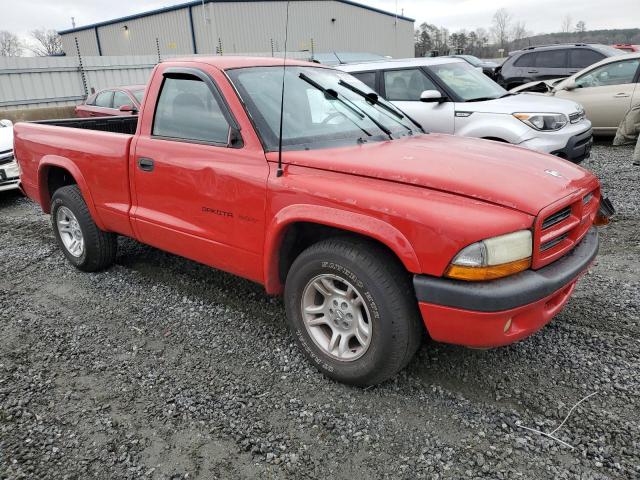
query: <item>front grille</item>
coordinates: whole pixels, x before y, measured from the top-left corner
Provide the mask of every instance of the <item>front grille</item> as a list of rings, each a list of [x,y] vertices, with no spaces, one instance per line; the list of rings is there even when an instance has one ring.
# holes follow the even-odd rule
[[[588,231],[592,224],[598,209],[600,194],[599,189],[585,189],[570,195],[564,199],[544,209],[536,220],[535,229],[533,260],[532,265],[534,269],[540,268],[553,262],[572,250]]]
[[[544,230],[556,224],[561,222],[571,215],[571,206],[569,206],[549,216],[543,221],[542,225],[542,229]]]
[[[565,233],[545,243],[541,244],[540,249],[540,251],[545,251],[555,246],[560,243],[569,236]]]
[[[2,152],[1,154],[0,152],[0,165],[2,165],[10,163],[14,161],[15,159],[14,155],[12,154],[7,155],[9,156],[3,156]]]

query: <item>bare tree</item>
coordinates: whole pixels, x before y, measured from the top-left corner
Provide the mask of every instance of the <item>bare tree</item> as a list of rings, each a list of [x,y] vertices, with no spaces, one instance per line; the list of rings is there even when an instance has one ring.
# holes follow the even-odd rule
[[[573,25],[572,18],[568,13],[563,19],[562,22],[561,27],[561,31],[564,33],[570,33]]]
[[[35,54],[39,56],[49,56],[63,54],[61,38],[55,30],[46,30],[43,28],[32,31],[31,35],[35,42],[33,45],[29,46],[29,49]]]
[[[575,28],[577,33],[584,33],[586,30],[586,24],[583,20],[579,20],[581,21],[578,21]]]
[[[22,44],[17,35],[11,32],[7,31],[0,31],[0,57],[14,57],[22,55],[23,48]]]
[[[512,18],[509,12],[504,7],[496,11],[493,17],[493,19],[491,31],[495,41],[502,49],[505,49],[509,41],[510,29]]]
[[[521,40],[525,38],[531,34],[527,31],[525,22],[518,21],[514,25],[511,36],[512,36],[512,40],[515,46],[520,47]]]

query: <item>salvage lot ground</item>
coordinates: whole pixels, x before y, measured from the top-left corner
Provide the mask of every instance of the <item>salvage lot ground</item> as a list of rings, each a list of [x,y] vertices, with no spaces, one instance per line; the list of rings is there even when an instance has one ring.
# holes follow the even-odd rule
[[[0,194],[0,478],[256,478],[640,478],[640,167],[631,166],[632,148],[613,148],[600,143],[584,166],[595,171],[619,211],[615,222],[601,231],[602,246],[598,262],[582,280],[567,308],[548,326],[529,340],[502,349],[480,351],[426,342],[408,369],[386,384],[363,391],[329,381],[308,366],[290,340],[280,300],[265,296],[260,286],[122,238],[116,266],[99,274],[85,274],[71,268],[55,245],[48,218],[29,201],[16,194]],[[598,392],[579,406],[556,435],[575,449],[519,428],[517,424],[551,432],[579,399]]]

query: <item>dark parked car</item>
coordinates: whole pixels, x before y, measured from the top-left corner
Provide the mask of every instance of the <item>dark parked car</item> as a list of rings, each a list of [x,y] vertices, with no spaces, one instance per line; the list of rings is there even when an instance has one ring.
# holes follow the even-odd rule
[[[482,60],[472,55],[462,54],[458,54],[456,55],[450,55],[450,57],[455,58],[459,58],[465,61],[474,67],[481,69],[485,75],[492,79],[495,79],[495,71],[500,65],[495,62]]]
[[[589,44],[580,43],[576,44],[564,44],[528,47],[511,53],[502,66],[496,70],[497,82],[507,89],[511,89],[523,84],[535,81],[567,77],[607,57],[624,54],[624,52],[609,46],[598,44]]]
[[[87,99],[84,104],[80,105],[75,108],[76,117],[92,117],[111,116],[134,115],[139,111],[145,89],[145,85],[132,85],[102,90],[90,95]]]

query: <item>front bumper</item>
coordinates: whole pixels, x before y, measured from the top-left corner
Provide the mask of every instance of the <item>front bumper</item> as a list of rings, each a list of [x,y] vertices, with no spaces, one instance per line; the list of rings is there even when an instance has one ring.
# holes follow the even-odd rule
[[[17,163],[15,160],[8,163],[4,163],[0,164],[0,192],[8,190],[18,189],[19,179],[19,171]]]
[[[590,128],[589,130],[574,136],[569,139],[565,147],[551,152],[551,154],[564,158],[575,163],[579,163],[588,158],[589,158],[593,143],[593,136],[592,131]]]
[[[421,275],[414,276],[414,285],[424,323],[431,337],[437,341],[475,347],[494,347],[509,344],[525,338],[539,330],[561,311],[573,291],[578,280],[597,256],[599,244],[596,228],[591,228],[574,250],[555,262],[538,270],[529,270],[506,278],[485,282],[465,282]]]

